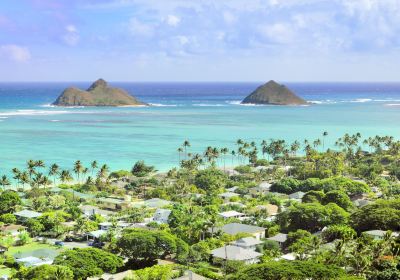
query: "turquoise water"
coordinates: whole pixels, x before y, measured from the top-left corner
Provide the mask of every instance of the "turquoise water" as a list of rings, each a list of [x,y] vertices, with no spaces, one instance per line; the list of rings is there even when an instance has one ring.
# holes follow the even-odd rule
[[[153,107],[127,108],[57,108],[49,106],[69,83],[6,84],[0,86],[0,174],[7,173],[14,167],[22,167],[27,159],[41,159],[49,164],[55,162],[68,169],[76,159],[88,163],[93,160],[110,165],[111,169],[130,168],[135,161],[143,159],[161,170],[177,165],[178,157],[177,149],[185,139],[190,139],[192,152],[199,152],[210,146],[234,148],[236,139],[260,142],[264,139],[275,138],[282,138],[288,141],[319,138],[324,130],[330,133],[326,140],[326,146],[333,145],[336,139],[345,133],[354,133],[359,132],[366,137],[378,134],[400,137],[400,84],[376,84],[288,83],[287,85],[304,98],[315,103],[309,106],[243,106],[238,103],[259,84],[253,83],[112,83],[113,86],[123,87],[143,101],[153,103]],[[76,83],[78,87],[86,88],[90,83]]]

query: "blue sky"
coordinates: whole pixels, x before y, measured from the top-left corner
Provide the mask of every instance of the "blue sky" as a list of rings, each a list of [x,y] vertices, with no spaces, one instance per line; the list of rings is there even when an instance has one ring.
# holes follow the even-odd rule
[[[281,81],[399,81],[400,49],[400,0],[85,0],[1,0],[0,5],[0,81],[89,81],[101,77],[113,81],[263,81],[274,79]]]

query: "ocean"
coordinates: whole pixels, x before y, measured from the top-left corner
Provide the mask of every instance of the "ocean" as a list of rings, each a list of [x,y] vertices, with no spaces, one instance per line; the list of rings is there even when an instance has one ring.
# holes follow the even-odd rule
[[[190,152],[201,152],[208,146],[235,148],[235,142],[238,138],[259,143],[264,139],[281,138],[289,141],[321,138],[324,130],[329,133],[325,141],[325,146],[333,147],[336,139],[346,133],[360,132],[363,137],[378,135],[391,135],[400,138],[400,83],[285,83],[300,96],[314,103],[307,106],[258,106],[240,105],[240,101],[261,83],[111,83],[112,86],[123,88],[141,100],[152,104],[152,107],[96,108],[68,108],[49,106],[65,88],[72,85],[84,88],[89,87],[89,83],[0,83],[0,174],[9,174],[13,167],[23,168],[28,159],[43,160],[48,164],[57,163],[64,168],[70,168],[75,160],[81,160],[86,164],[96,159],[100,163],[106,163],[113,169],[130,169],[137,160],[144,160],[149,164],[155,165],[158,170],[164,171],[178,164],[178,155],[177,148],[187,139],[191,142]]]

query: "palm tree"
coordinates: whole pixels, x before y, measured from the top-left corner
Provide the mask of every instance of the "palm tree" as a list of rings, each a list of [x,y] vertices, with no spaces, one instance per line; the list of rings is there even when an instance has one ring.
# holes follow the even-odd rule
[[[49,176],[53,176],[53,183],[55,187],[56,184],[56,178],[59,174],[59,166],[55,163],[50,166],[48,174]]]
[[[232,165],[233,167],[233,163],[236,152],[233,150],[231,151],[232,159]]]
[[[190,142],[187,140],[185,140],[183,144],[184,149],[185,153],[185,159],[187,159],[187,148],[191,146]]]
[[[300,148],[300,144],[297,140],[293,142],[290,147],[290,150],[295,157],[296,157],[297,152]]]
[[[17,186],[18,188],[21,180],[21,171],[17,168],[13,168],[12,170],[13,176],[14,174],[13,179],[15,179],[17,182]]]
[[[71,171],[66,170],[62,170],[59,175],[59,178],[63,184],[67,182],[73,181],[71,180],[73,179],[70,172]]]
[[[180,147],[177,149],[178,155],[179,164],[181,161],[181,153],[183,152],[183,148],[181,147]]]
[[[103,165],[102,165],[98,173],[98,177],[101,179],[106,179],[109,171],[109,167],[105,164]]]
[[[6,175],[3,175],[0,179],[0,186],[4,187],[3,188],[4,191],[6,187],[11,185],[10,181],[9,180]]]
[[[92,168],[91,173],[93,178],[94,170],[98,168],[98,164],[97,161],[93,161],[91,164],[91,170]]]
[[[221,153],[223,156],[224,167],[224,171],[225,171],[226,161],[226,155],[228,154],[229,150],[229,149],[225,147],[226,148],[221,148]]]
[[[328,132],[326,131],[324,131],[322,135],[323,137],[323,138],[322,142],[323,150],[325,150],[324,145],[325,147],[325,139],[328,135]]]
[[[22,184],[22,188],[24,189],[25,184],[29,184],[30,182],[30,180],[29,175],[27,171],[23,171],[25,172],[22,172],[20,176],[20,180]]]
[[[76,175],[77,175],[77,180],[79,184],[80,181],[80,175],[82,172],[84,168],[80,160],[78,160],[74,163],[74,167],[73,170]]]
[[[45,166],[45,164],[43,160],[39,160],[35,162],[35,166],[38,168],[44,168]]]
[[[32,179],[32,176],[36,174],[36,169],[35,171],[36,166],[36,162],[33,160],[28,160],[27,163],[27,169],[29,176],[30,179]]]

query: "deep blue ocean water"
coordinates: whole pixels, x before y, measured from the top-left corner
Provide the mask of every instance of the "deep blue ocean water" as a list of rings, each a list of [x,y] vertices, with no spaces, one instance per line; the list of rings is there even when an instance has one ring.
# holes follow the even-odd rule
[[[400,138],[400,83],[290,83],[286,84],[300,96],[314,103],[308,106],[244,106],[239,104],[241,100],[257,87],[260,83],[111,83],[112,86],[122,87],[143,101],[155,105],[151,107],[99,108],[57,108],[49,106],[66,87],[73,85],[83,88],[89,87],[89,83],[0,83],[0,174],[7,173],[14,167],[23,167],[27,159],[41,159],[49,164],[55,162],[65,168],[70,167],[75,160],[79,159],[86,163],[95,160],[110,165],[112,169],[130,168],[135,161],[142,159],[162,170],[177,165],[178,159],[177,147],[186,139],[190,140],[192,152],[199,152],[209,146],[234,148],[236,139],[260,142],[264,139],[281,138],[289,141],[321,138],[322,131],[328,131],[329,135],[326,140],[326,146],[332,146],[337,138],[346,133],[354,133],[359,132],[365,137],[377,135],[391,135]]]

